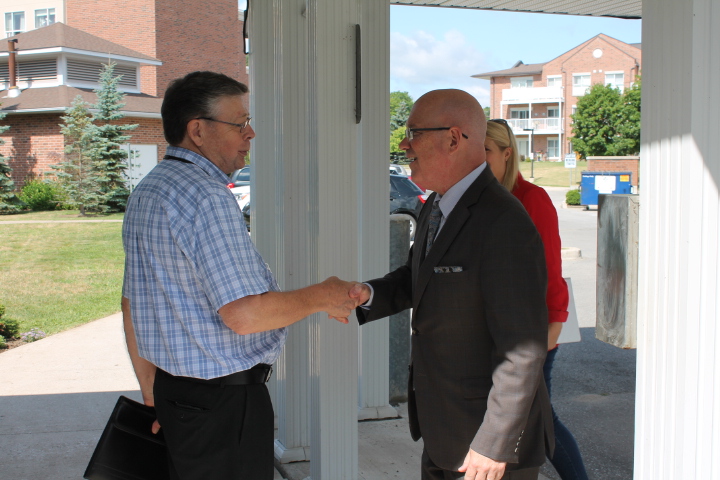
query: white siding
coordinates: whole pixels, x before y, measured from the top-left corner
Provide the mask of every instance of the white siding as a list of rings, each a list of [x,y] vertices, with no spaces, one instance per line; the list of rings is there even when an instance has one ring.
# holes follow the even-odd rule
[[[643,88],[643,132],[641,156],[641,208],[636,419],[635,479],[720,479],[720,337],[718,300],[720,292],[718,247],[720,242],[720,198],[718,192],[720,181],[720,123],[716,115],[720,106],[720,94],[713,82],[720,74],[720,60],[715,49],[720,43],[720,4],[711,0],[660,0],[643,4]]]

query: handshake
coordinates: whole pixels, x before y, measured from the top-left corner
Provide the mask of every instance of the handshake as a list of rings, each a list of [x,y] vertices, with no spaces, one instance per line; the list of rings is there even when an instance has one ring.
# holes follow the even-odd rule
[[[348,324],[348,317],[354,309],[368,301],[370,297],[371,291],[367,285],[356,282],[347,282],[333,276],[314,286],[325,296],[322,311],[328,312],[328,318],[333,318],[342,323]]]

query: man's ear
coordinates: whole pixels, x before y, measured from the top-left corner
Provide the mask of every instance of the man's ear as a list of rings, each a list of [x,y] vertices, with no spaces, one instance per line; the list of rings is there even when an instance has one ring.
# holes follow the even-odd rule
[[[451,135],[450,146],[449,144],[450,151],[454,153],[459,148],[460,138],[462,134],[461,130],[457,127],[452,127],[450,130]]]
[[[187,123],[186,130],[186,136],[195,146],[200,147],[203,145],[204,134],[205,134],[203,122],[198,119],[192,119]]]

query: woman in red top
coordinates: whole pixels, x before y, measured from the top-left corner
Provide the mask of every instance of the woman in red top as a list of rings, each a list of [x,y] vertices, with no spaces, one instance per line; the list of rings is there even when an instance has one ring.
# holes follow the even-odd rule
[[[524,180],[519,171],[519,158],[513,131],[504,119],[488,120],[485,144],[486,160],[491,170],[499,182],[518,198],[528,212],[540,235],[544,245],[548,277],[547,300],[549,325],[548,334],[548,353],[544,367],[545,381],[549,394],[551,390],[551,373],[553,361],[558,350],[557,340],[568,315],[567,309],[569,300],[567,285],[562,275],[561,242],[559,232],[557,212],[545,190]],[[553,419],[556,440],[555,453],[551,461],[562,480],[587,480],[587,474],[576,442],[572,434],[560,421],[553,409]]]

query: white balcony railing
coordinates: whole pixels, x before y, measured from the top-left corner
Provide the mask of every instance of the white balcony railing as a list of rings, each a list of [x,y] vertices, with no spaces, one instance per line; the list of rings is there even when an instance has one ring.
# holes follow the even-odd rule
[[[534,129],[534,134],[542,134],[563,133],[561,118],[535,118],[533,119],[507,119],[508,124],[512,127],[514,134],[525,134],[530,133],[523,130],[525,129]]]
[[[502,90],[502,102],[507,103],[536,103],[559,102],[564,100],[563,89],[560,87],[539,87],[535,88],[512,88]]]

